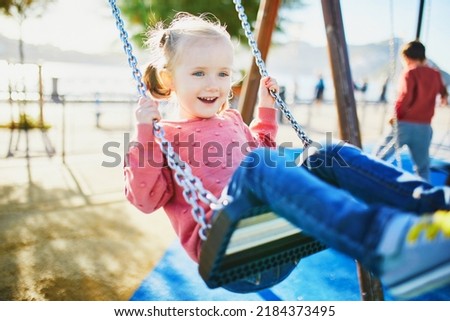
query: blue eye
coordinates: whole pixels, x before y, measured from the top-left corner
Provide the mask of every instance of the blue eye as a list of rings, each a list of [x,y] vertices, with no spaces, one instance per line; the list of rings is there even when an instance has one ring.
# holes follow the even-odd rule
[[[222,77],[228,77],[229,75],[229,74],[225,72],[223,72],[219,73],[219,76]]]
[[[195,76],[199,77],[204,76],[204,72],[200,71],[196,72],[195,73],[194,71],[193,76]]]

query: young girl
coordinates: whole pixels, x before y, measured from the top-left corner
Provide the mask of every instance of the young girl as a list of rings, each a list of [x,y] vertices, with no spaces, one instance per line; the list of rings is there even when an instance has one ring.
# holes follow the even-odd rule
[[[166,29],[161,24],[150,31],[148,42],[151,60],[145,72],[144,81],[152,98],[141,98],[136,112],[137,124],[137,140],[129,150],[125,171],[127,199],[142,211],[149,214],[163,206],[182,244],[192,260],[198,261],[202,243],[198,233],[199,225],[191,215],[191,206],[184,200],[182,188],[177,184],[164,156],[155,141],[152,122],[161,118],[158,109],[158,102],[174,98],[179,108],[179,120],[160,120],[165,132],[165,136],[183,161],[190,165],[193,175],[200,179],[204,187],[218,197],[227,185],[229,194],[236,200],[230,207],[247,206],[250,199],[258,199],[269,204],[274,211],[325,244],[356,259],[381,278],[384,284],[400,296],[412,296],[422,292],[426,283],[427,291],[450,282],[450,190],[445,187],[435,187],[414,176],[371,158],[352,146],[343,143],[327,145],[308,159],[308,166],[294,166],[274,148],[277,131],[276,112],[270,90],[278,90],[277,81],[266,76],[260,81],[259,104],[256,116],[250,126],[245,125],[238,111],[228,108],[233,62],[233,46],[228,33],[219,23],[187,14],[179,14]],[[208,206],[202,205],[209,221],[213,212]],[[283,277],[271,275],[261,283],[266,286],[270,285],[273,277]]]

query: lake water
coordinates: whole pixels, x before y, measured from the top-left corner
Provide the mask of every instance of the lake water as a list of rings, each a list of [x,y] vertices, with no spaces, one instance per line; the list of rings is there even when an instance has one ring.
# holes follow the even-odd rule
[[[95,99],[98,94],[110,99],[136,96],[136,91],[131,72],[127,65],[123,66],[56,62],[46,62],[42,64],[42,76],[44,95],[51,95],[55,85],[53,79],[57,79],[57,90],[60,95],[64,95],[68,99]],[[9,64],[0,60],[0,91],[4,100],[10,84],[14,91],[22,91],[25,85],[26,90],[29,94],[31,99],[35,98],[39,88],[39,69],[38,65],[32,64],[19,65]]]
[[[54,87],[54,79],[57,79],[57,89],[59,94],[64,96],[68,99],[94,100],[98,98],[110,100],[128,98],[137,96],[136,85],[124,56],[124,62],[116,65],[107,65],[80,63],[46,62],[42,63],[42,74],[44,94],[51,95]],[[0,60],[0,100],[7,99],[9,85],[16,91],[23,91],[24,85],[29,99],[37,99],[39,76],[39,69],[37,64],[27,64],[23,65],[9,64],[4,60]],[[286,97],[288,101],[293,99],[295,90],[297,98],[303,101],[311,100],[314,96],[314,90],[318,75],[298,74],[288,74],[271,69],[268,64],[268,72],[278,80],[280,86],[286,87]],[[364,98],[370,101],[376,101],[379,97],[381,91],[382,83],[370,83]],[[325,88],[324,99],[329,100],[334,100],[334,90],[331,75],[324,73]],[[238,55],[237,70],[242,70],[249,64],[251,57],[247,55]],[[361,92],[355,92],[356,99],[363,99]],[[240,78],[239,72],[235,72],[236,81]],[[388,97],[393,95],[388,93]]]

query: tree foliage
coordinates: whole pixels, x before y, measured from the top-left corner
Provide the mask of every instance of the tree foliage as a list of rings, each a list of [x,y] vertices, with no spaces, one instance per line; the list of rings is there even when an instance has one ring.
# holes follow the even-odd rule
[[[29,15],[34,14],[36,17],[42,14],[46,8],[47,4],[55,0],[0,0],[0,9],[5,15],[12,16],[22,21],[26,19]]]
[[[120,0],[119,7],[130,24],[137,27],[137,32],[132,38],[142,45],[142,38],[144,37],[146,29],[159,21],[170,22],[174,15],[178,12],[188,12],[194,14],[211,13],[219,19],[221,23],[226,25],[229,33],[234,37],[238,37],[244,34],[232,0],[159,0]],[[260,0],[246,0],[242,2],[250,22],[255,22],[260,3]],[[301,4],[301,0],[284,0],[283,5],[295,6]]]

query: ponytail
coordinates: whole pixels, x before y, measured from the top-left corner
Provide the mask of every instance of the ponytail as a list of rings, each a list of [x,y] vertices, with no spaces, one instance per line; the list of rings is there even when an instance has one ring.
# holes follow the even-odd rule
[[[168,99],[171,94],[171,90],[165,86],[162,80],[158,69],[154,65],[150,64],[147,67],[143,76],[143,81],[147,88],[151,96],[156,99]]]

